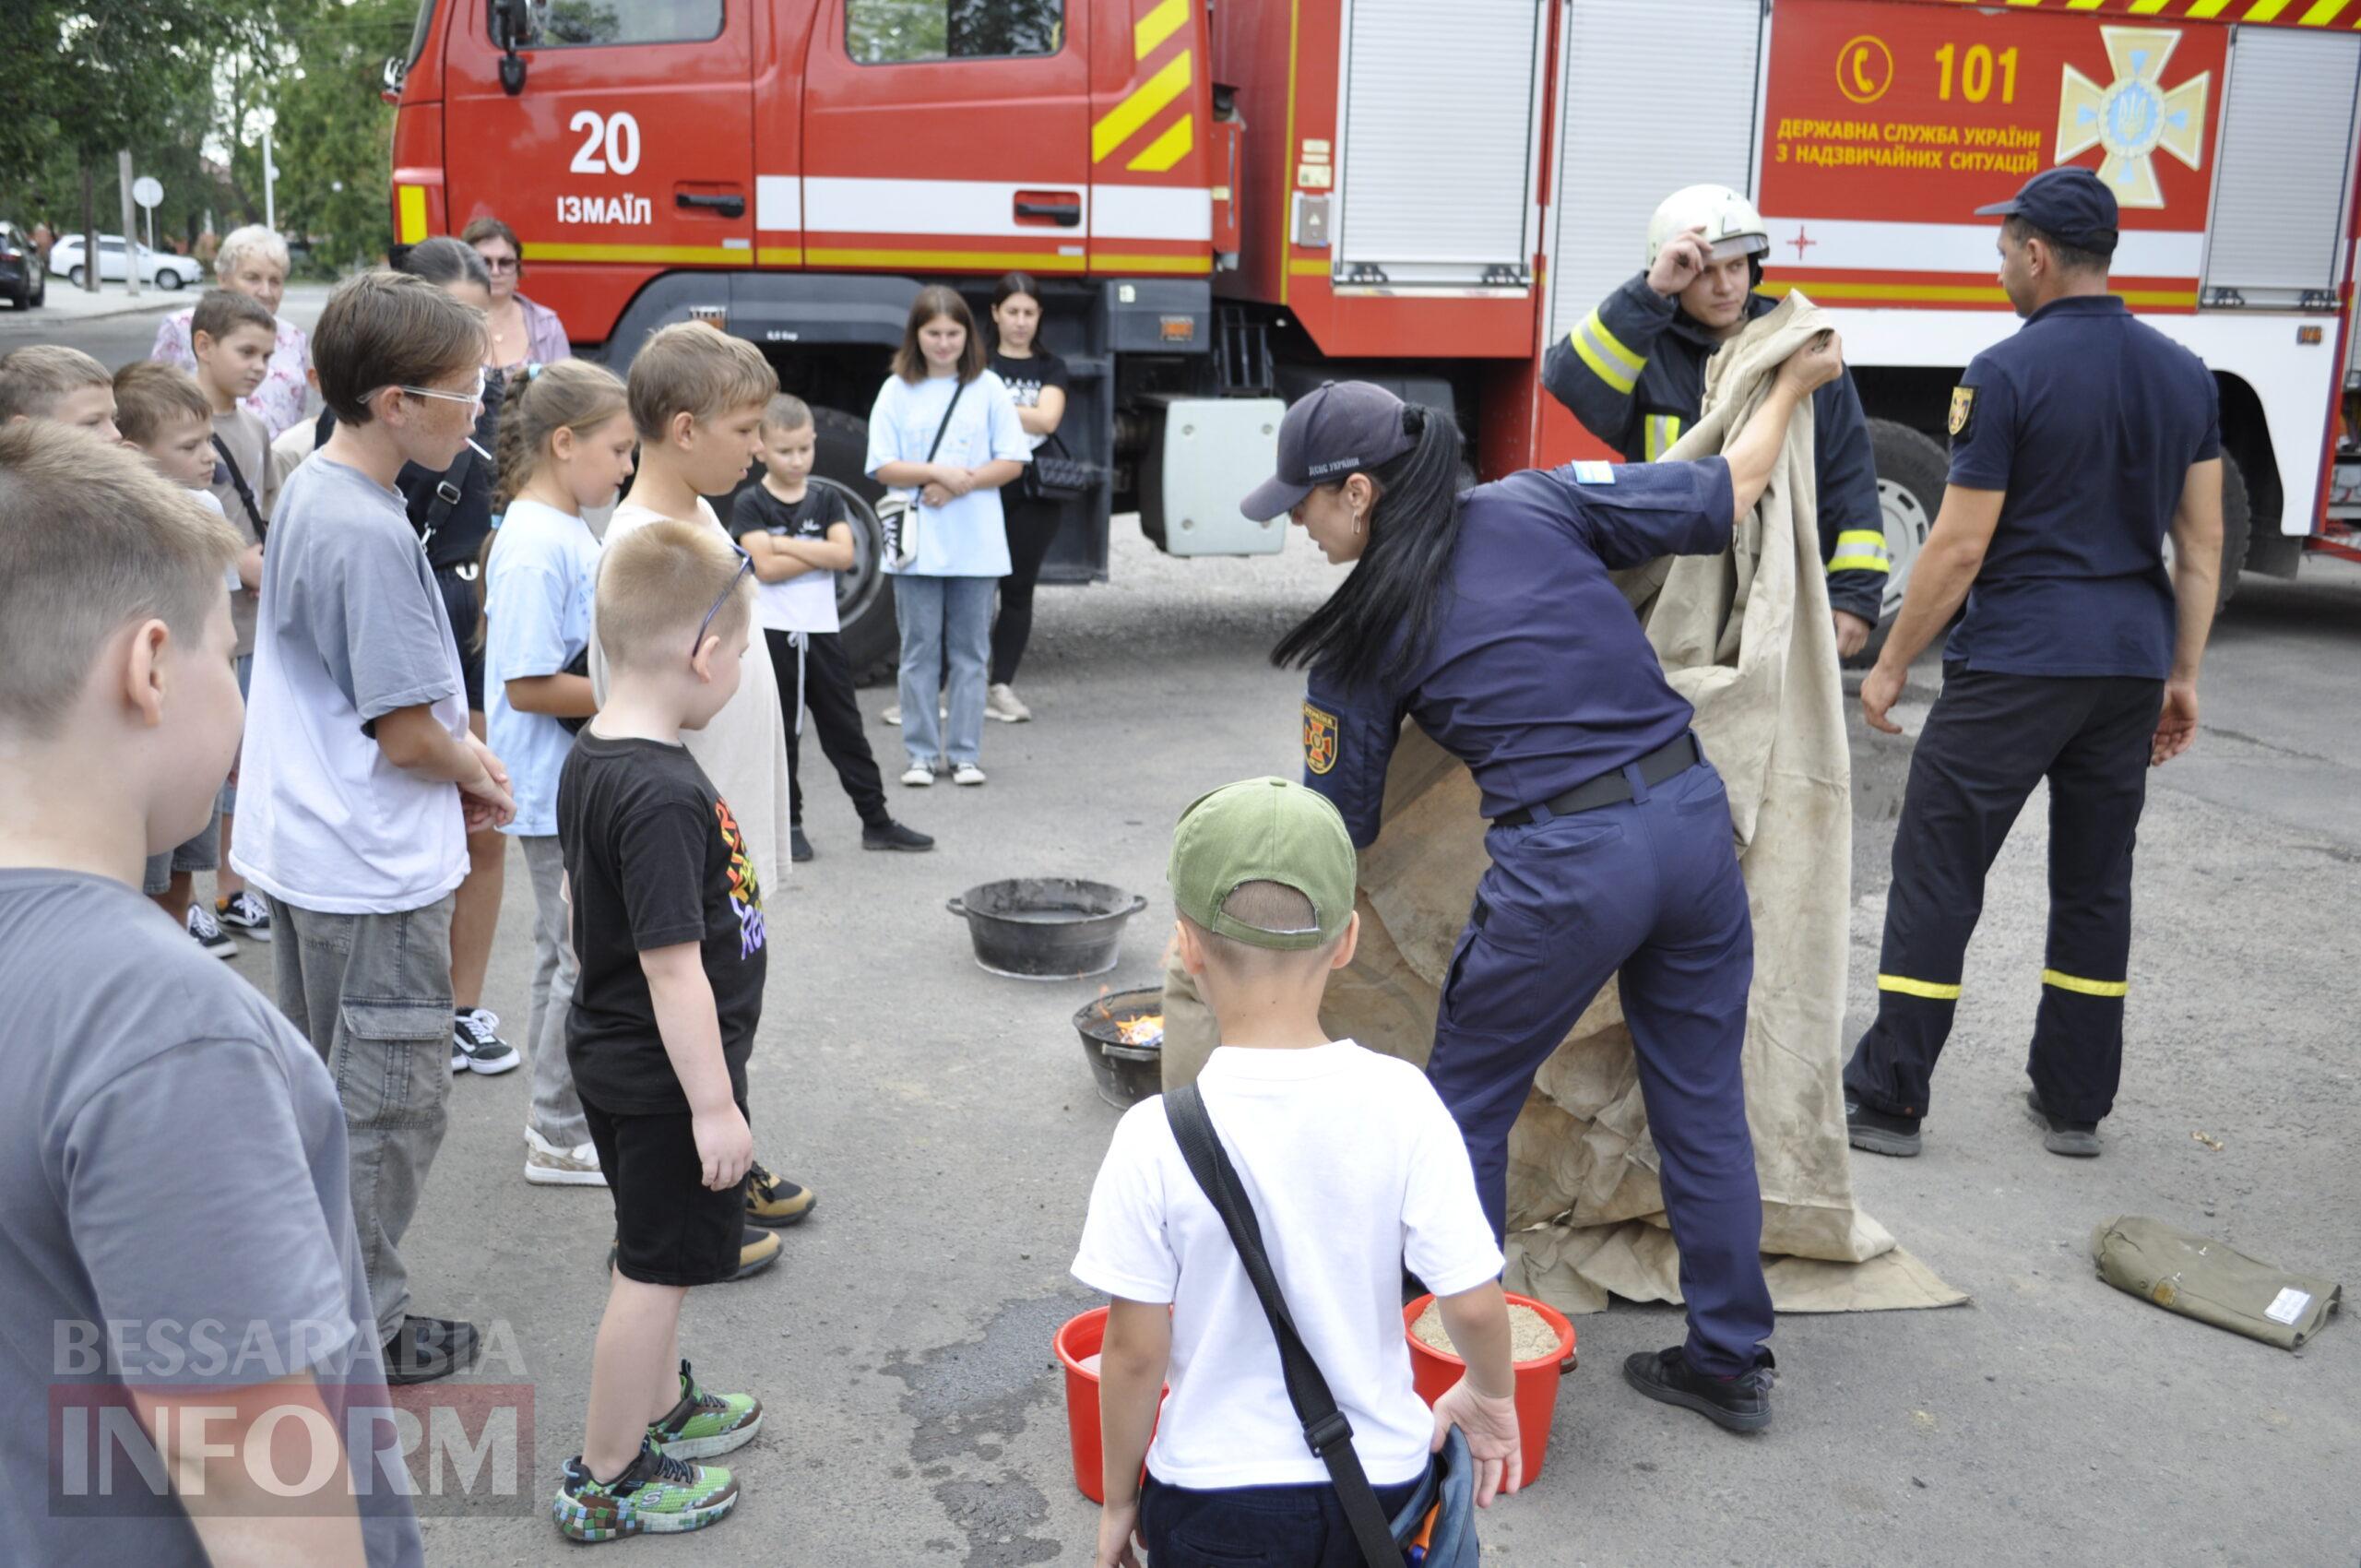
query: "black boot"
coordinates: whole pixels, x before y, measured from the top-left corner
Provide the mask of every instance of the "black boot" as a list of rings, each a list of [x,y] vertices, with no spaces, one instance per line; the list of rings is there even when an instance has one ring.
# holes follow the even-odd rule
[[[1845,1103],[1849,1144],[1854,1147],[1884,1155],[1904,1158],[1916,1157],[1921,1151],[1920,1118],[1894,1116],[1848,1098]]]
[[[481,1341],[474,1325],[462,1321],[405,1315],[399,1329],[381,1348],[388,1385],[406,1385],[441,1379],[469,1369],[474,1363]]]
[[[1638,1353],[1628,1358],[1623,1366],[1626,1382],[1648,1397],[1697,1411],[1728,1431],[1750,1433],[1765,1428],[1771,1423],[1770,1390],[1774,1380],[1775,1359],[1765,1349],[1758,1365],[1735,1378],[1726,1379],[1698,1372],[1688,1363],[1682,1347],[1676,1346],[1656,1353]]]
[[[864,827],[861,837],[861,846],[865,850],[907,851],[921,851],[934,849],[935,840],[897,822],[889,820],[879,826]]]
[[[2049,1113],[2036,1090],[2028,1088],[2026,1098],[2029,1112],[2045,1129],[2045,1146],[2052,1153],[2070,1158],[2095,1158],[2101,1151],[2096,1133],[2097,1122],[2071,1121]]]

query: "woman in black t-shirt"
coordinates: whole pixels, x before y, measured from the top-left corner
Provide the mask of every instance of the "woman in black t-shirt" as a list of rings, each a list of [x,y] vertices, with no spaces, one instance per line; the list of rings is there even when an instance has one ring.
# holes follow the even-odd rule
[[[1029,720],[1029,710],[1013,690],[1013,683],[1031,632],[1034,590],[1043,561],[1061,523],[1062,505],[1024,495],[1022,481],[1003,491],[1003,502],[1011,561],[1011,573],[1002,580],[997,615],[991,632],[986,717],[1011,723]],[[1065,411],[1069,377],[1063,361],[1036,341],[1041,319],[1040,288],[1029,274],[1012,271],[995,289],[991,311],[996,338],[989,366],[1007,386],[1031,445],[1037,450],[1057,431]]]

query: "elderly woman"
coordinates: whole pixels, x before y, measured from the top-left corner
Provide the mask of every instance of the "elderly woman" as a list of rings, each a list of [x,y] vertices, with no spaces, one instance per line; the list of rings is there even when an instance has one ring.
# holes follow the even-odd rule
[[[291,266],[286,242],[275,232],[259,224],[236,228],[222,240],[214,262],[219,287],[254,297],[277,317],[277,340],[263,381],[244,404],[265,422],[273,438],[303,419],[308,395],[309,342],[303,330],[279,314]],[[193,307],[168,316],[160,325],[149,358],[193,373],[196,367],[189,336]]]
[[[469,221],[459,237],[481,256],[492,279],[489,320],[492,365],[504,371],[527,363],[548,363],[572,357],[566,333],[556,313],[523,296],[517,288],[521,279],[521,248],[515,232],[500,219],[487,215]]]

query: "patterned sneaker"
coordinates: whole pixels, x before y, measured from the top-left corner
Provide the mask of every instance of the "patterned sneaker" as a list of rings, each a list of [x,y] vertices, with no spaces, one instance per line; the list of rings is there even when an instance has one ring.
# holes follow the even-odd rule
[[[214,912],[220,923],[237,936],[255,942],[269,942],[272,938],[271,921],[267,905],[250,891],[243,889],[230,897],[215,900]]]
[[[763,1406],[752,1395],[715,1395],[695,1383],[690,1363],[684,1359],[681,1364],[682,1398],[672,1410],[647,1428],[647,1441],[659,1452],[675,1460],[702,1459],[728,1453],[747,1443],[759,1432],[763,1422]]]
[[[596,1483],[577,1455],[564,1464],[561,1487],[552,1503],[552,1518],[562,1534],[578,1542],[603,1542],[645,1533],[681,1533],[703,1528],[727,1516],[738,1501],[738,1488],[729,1469],[692,1464],[660,1454],[651,1443],[644,1442],[641,1452],[611,1483]]]
[[[747,1187],[746,1218],[752,1224],[777,1229],[800,1224],[816,1204],[816,1197],[807,1189],[766,1170],[758,1162],[750,1166]]]
[[[201,903],[193,903],[185,913],[185,930],[205,952],[226,960],[237,956],[237,944],[224,931],[221,925]]]
[[[500,1018],[489,1010],[480,1007],[455,1012],[451,1069],[455,1075],[465,1070],[491,1075],[507,1073],[521,1064],[521,1054],[496,1033]]]
[[[529,1183],[607,1186],[594,1144],[587,1142],[566,1149],[552,1143],[529,1126],[525,1130],[528,1154],[525,1165],[525,1178]]]

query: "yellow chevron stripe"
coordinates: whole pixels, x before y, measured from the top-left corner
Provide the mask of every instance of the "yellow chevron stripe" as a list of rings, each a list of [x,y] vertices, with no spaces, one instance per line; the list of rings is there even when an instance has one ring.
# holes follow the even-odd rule
[[[2121,998],[2128,994],[2128,981],[2103,981],[2069,975],[2058,970],[2046,968],[2042,974],[2042,983],[2055,988],[2100,998]]]
[[[1135,59],[1145,59],[1161,43],[1187,23],[1190,0],[1162,0],[1134,25]]]
[[[1192,125],[1193,113],[1185,109],[1169,126],[1127,163],[1126,169],[1136,172],[1161,172],[1169,170],[1192,150],[1193,144]]]
[[[2187,16],[2195,19],[2208,19],[2218,15],[2231,4],[2233,0],[2193,0]]]
[[[1600,354],[1579,327],[1569,336],[1569,343],[1599,379],[1619,393],[1628,396],[1633,390],[1634,377],[1626,374]]]
[[[2068,0],[2068,8],[2075,10],[2087,10],[2097,9],[2106,0]],[[2217,0],[2221,4],[2226,4],[2229,0]]]
[[[2349,0],[2316,0],[2298,20],[2298,25],[2308,27],[2323,26],[2333,20],[2337,14],[2343,9]]]
[[[1105,159],[1189,89],[1192,79],[1192,53],[1185,49],[1092,126],[1093,162]]]
[[[1876,978],[1879,990],[1939,1001],[1953,1001],[1959,998],[1962,987],[1957,984],[1943,984],[1915,980],[1898,976],[1880,974]]]
[[[1891,574],[1891,562],[1882,556],[1841,555],[1830,559],[1826,569],[1832,575],[1841,571],[1857,570]]]
[[[1634,353],[1620,342],[1605,325],[1597,310],[1594,309],[1582,324],[1594,334],[1598,344],[1620,362],[1636,375],[1647,363],[1644,356]]]
[[[2169,0],[2133,0],[2129,8],[2130,13],[2135,15],[2153,15],[2164,9]]]
[[[2292,0],[2256,0],[2255,4],[2245,13],[2243,19],[2249,22],[2266,22],[2275,19]]]

